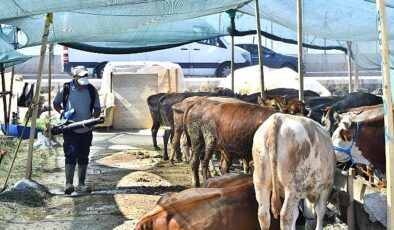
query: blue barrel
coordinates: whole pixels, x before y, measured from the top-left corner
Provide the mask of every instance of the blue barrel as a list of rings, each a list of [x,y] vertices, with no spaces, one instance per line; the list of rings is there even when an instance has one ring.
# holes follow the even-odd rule
[[[18,137],[22,136],[23,127],[25,127],[21,125],[17,125],[11,124],[9,126],[9,135],[12,136]],[[26,127],[22,138],[24,139],[28,139],[29,137],[31,128],[30,127]],[[5,126],[5,125],[3,122],[1,125],[1,129],[4,135],[6,133]],[[37,128],[35,130],[35,139],[37,136],[38,132],[42,132],[42,130]]]

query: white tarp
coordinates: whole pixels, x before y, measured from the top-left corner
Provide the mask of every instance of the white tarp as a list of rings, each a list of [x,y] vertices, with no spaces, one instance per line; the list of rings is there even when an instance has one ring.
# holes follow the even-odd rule
[[[234,76],[234,91],[237,93],[248,94],[257,93],[261,91],[261,87],[259,71],[259,67],[260,66],[256,65],[235,70]],[[284,88],[290,88],[299,89],[298,77],[298,73],[288,68],[272,69],[264,66],[264,77],[265,89]],[[304,78],[304,90],[311,90],[317,93],[321,96],[331,96],[331,93],[321,84],[317,81],[312,78]],[[219,87],[231,88],[231,74],[219,83]]]

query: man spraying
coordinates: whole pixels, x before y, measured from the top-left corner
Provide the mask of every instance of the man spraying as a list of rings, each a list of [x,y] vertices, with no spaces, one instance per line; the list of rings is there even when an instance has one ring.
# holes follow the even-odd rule
[[[73,75],[73,80],[64,84],[60,89],[53,102],[54,109],[61,114],[61,117],[67,120],[76,122],[99,117],[101,110],[98,93],[94,86],[89,83],[87,69],[83,66],[78,66],[74,68]],[[78,162],[78,182],[77,191],[88,193],[91,193],[91,188],[85,184],[86,173],[89,160],[90,147],[93,139],[92,131],[95,126],[90,126],[72,130],[68,130],[63,133],[63,140],[64,138],[63,148],[65,156],[65,169],[66,179],[65,194],[71,194],[74,190],[73,180],[76,165]]]

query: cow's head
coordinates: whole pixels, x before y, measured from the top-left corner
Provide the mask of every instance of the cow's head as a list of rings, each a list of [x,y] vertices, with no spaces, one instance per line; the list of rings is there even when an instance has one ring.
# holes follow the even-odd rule
[[[351,121],[350,118],[344,118],[339,124],[337,129],[333,132],[332,137],[333,146],[335,147],[335,154],[338,162],[346,162],[350,159],[349,152],[354,162],[368,165],[370,163],[367,159],[363,157],[361,152],[358,147],[356,141],[352,146],[353,139],[356,138],[356,123]],[[345,151],[348,150],[348,153]]]
[[[283,105],[285,105],[285,97],[287,96],[268,96],[268,98],[265,102],[265,103],[267,106],[272,108],[276,110],[280,110],[280,107]]]
[[[325,130],[330,133],[331,136],[335,130],[338,126],[339,122],[341,121],[341,117],[339,113],[336,111],[334,107],[326,107],[323,111],[322,120],[321,118],[321,123]]]

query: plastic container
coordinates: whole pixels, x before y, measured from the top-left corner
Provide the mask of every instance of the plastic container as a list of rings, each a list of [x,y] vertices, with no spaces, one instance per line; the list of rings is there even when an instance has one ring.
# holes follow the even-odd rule
[[[9,127],[9,135],[12,136],[19,137],[22,135],[23,127],[25,126],[19,125],[10,124]],[[30,134],[31,127],[27,127],[26,126],[25,131],[23,134],[23,139],[28,139]],[[1,125],[1,129],[4,135],[6,133],[5,126],[5,125],[3,122]],[[38,132],[42,132],[42,130],[37,128],[35,130],[35,138],[37,138],[37,136]]]

